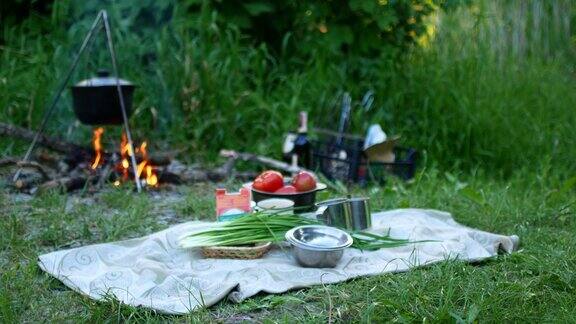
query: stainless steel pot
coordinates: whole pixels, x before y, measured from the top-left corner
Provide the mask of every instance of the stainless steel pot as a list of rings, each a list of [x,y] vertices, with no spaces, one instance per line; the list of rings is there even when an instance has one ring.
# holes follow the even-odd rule
[[[354,198],[341,198],[324,201],[317,204],[316,218],[321,222],[327,225],[341,228],[349,230],[363,230],[369,228],[371,225],[371,215],[369,203],[369,198],[361,197]]]

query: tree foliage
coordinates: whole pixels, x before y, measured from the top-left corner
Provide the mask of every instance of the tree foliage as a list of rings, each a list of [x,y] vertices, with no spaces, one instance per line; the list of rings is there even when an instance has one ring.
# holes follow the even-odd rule
[[[230,0],[226,1],[218,0],[153,1],[149,0],[134,1],[90,0],[80,1],[41,1],[5,0],[0,10],[4,28],[22,24],[29,20],[34,20],[34,30],[41,32],[49,30],[56,21],[65,21],[67,26],[87,25],[100,9],[107,8],[114,13],[120,27],[140,34],[144,37],[150,37],[156,27],[176,19],[198,33],[208,26],[202,23],[215,18],[219,26],[238,28],[249,42],[266,44],[273,53],[286,55],[309,56],[321,51],[328,54],[345,55],[378,56],[383,53],[396,53],[426,34],[426,18],[441,6],[455,1],[437,0],[341,0],[319,1]],[[38,18],[51,16],[52,20]]]

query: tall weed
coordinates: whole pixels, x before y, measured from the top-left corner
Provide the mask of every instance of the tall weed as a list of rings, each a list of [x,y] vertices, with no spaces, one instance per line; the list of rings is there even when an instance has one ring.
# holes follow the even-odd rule
[[[184,159],[214,158],[219,149],[225,147],[279,156],[282,133],[296,127],[297,111],[309,110],[312,126],[333,127],[339,115],[338,94],[348,90],[358,100],[368,89],[376,93],[373,110],[365,111],[355,106],[351,131],[362,134],[370,123],[381,123],[388,134],[402,134],[404,143],[425,152],[427,162],[446,169],[474,170],[480,167],[497,176],[507,176],[517,169],[546,164],[553,170],[573,171],[572,161],[576,160],[575,140],[571,126],[576,123],[575,106],[573,44],[574,5],[568,0],[495,1],[477,0],[434,16],[435,27],[428,30],[428,36],[401,57],[383,55],[379,59],[345,56],[318,46],[305,58],[273,53],[265,46],[255,43],[231,24],[223,24],[217,13],[204,4],[200,15],[191,20],[176,6],[163,5],[157,11],[165,13],[141,30],[135,27],[139,19],[122,19],[126,6],[112,3],[110,7],[122,76],[138,84],[132,121],[137,137],[154,137],[153,143],[187,149]],[[50,18],[54,28],[50,33],[40,37],[23,27],[3,32],[10,37],[0,51],[0,119],[33,128],[62,76],[90,21],[91,15],[75,11],[74,6],[64,1],[57,12],[73,12],[70,20],[56,14]],[[50,126],[50,131],[80,142],[91,138],[90,128],[77,124],[71,111],[70,93],[66,93]],[[75,82],[108,65],[103,39],[99,39],[75,76]]]

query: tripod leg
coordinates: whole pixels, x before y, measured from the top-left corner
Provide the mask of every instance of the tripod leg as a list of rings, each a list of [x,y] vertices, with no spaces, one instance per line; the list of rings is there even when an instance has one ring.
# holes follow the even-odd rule
[[[88,32],[65,77],[59,87],[48,108],[44,114],[39,128],[26,152],[22,162],[28,162],[33,151],[46,126],[48,120],[52,114],[60,97],[78,64],[81,56],[85,50],[93,36],[94,32],[98,26],[98,24],[105,14],[102,10],[97,16]],[[19,168],[13,177],[13,181],[16,182],[20,176],[22,169]]]
[[[113,45],[111,31],[108,18],[106,11],[101,11],[102,14],[107,41],[108,47],[110,53],[113,69],[114,75],[116,79],[116,88],[117,88],[124,125],[129,147],[131,151],[130,157],[134,175],[134,180],[136,184],[137,191],[140,192],[142,191],[140,180],[137,171],[137,167],[134,148],[131,134],[126,110],[122,90],[120,84],[117,64],[116,60],[116,56]]]

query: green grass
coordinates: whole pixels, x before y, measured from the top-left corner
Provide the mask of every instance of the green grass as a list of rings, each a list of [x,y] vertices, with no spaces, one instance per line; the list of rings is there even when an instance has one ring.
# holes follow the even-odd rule
[[[419,175],[410,183],[395,182],[354,192],[371,195],[374,211],[405,207],[434,208],[452,212],[460,223],[487,231],[521,236],[522,251],[474,265],[451,261],[402,274],[385,275],[269,296],[255,296],[238,305],[225,302],[186,316],[170,317],[121,305],[114,299],[97,303],[70,290],[40,271],[35,261],[38,255],[55,250],[141,236],[186,220],[213,218],[213,185],[183,187],[173,196],[135,195],[126,188],[91,196],[51,194],[31,197],[18,196],[3,190],[0,194],[0,322],[197,321],[327,322],[340,321],[574,322],[576,301],[575,178],[576,144],[574,134],[576,98],[574,71],[574,5],[568,0],[495,1],[477,0],[470,6],[439,14],[434,37],[422,48],[412,48],[400,58],[367,59],[329,54],[321,48],[310,58],[275,56],[263,45],[254,44],[232,26],[215,23],[214,12],[204,12],[200,20],[187,20],[186,12],[175,16],[173,21],[145,35],[133,32],[129,24],[116,30],[122,75],[138,84],[132,121],[137,139],[152,137],[152,149],[182,149],[181,161],[213,161],[220,148],[232,148],[279,156],[281,134],[296,127],[296,112],[308,109],[313,126],[330,126],[337,117],[336,95],[347,89],[357,99],[369,88],[376,92],[374,109],[366,114],[356,108],[351,129],[361,134],[369,123],[380,123],[388,133],[403,135],[403,144],[418,148],[422,154]],[[90,16],[81,16],[73,3],[63,2],[51,17],[40,17],[45,28],[39,31],[31,22],[3,29],[6,41],[0,48],[0,120],[34,128],[89,23]],[[73,121],[69,93],[65,96],[48,130],[80,143],[88,142],[92,130]],[[0,139],[0,157],[22,155],[24,143]],[[92,62],[82,62],[74,81],[84,78],[104,63],[101,55]],[[119,129],[107,129],[107,144],[118,138]],[[119,11],[111,7],[111,17],[119,18]],[[7,181],[0,177],[2,188]]]
[[[180,189],[171,199],[159,198],[149,194],[135,195],[130,191],[112,190],[91,198],[50,193],[33,198],[29,201],[15,202],[15,196],[3,191],[1,196],[0,247],[0,321],[78,321],[83,322],[129,320],[136,321],[219,321],[247,319],[269,322],[295,321],[324,322],[329,319],[337,321],[434,321],[479,320],[487,322],[518,321],[571,321],[576,303],[575,215],[574,210],[573,182],[564,182],[553,176],[535,177],[519,175],[508,181],[493,181],[480,174],[473,176],[444,173],[431,169],[420,174],[414,182],[406,183],[392,181],[385,186],[353,191],[371,196],[374,211],[401,207],[433,208],[450,211],[462,224],[497,233],[520,235],[521,250],[511,255],[506,255],[474,265],[451,261],[401,274],[389,274],[368,278],[362,278],[324,287],[320,286],[271,296],[259,295],[238,305],[224,301],[210,308],[184,316],[166,316],[120,304],[114,300],[95,302],[72,291],[40,270],[36,264],[37,255],[50,251],[89,244],[138,237],[180,222],[196,219],[213,219],[212,197],[197,192],[211,192],[215,186],[207,185]]]
[[[152,149],[168,148],[185,150],[181,158],[188,160],[213,160],[220,148],[233,148],[279,156],[282,134],[296,127],[298,110],[309,110],[311,126],[333,127],[338,117],[337,95],[347,89],[357,101],[370,88],[376,93],[374,108],[367,113],[355,106],[351,132],[363,134],[370,123],[380,123],[389,134],[402,134],[404,143],[426,153],[429,161],[446,170],[455,167],[469,171],[479,167],[493,170],[496,176],[509,176],[518,166],[527,163],[537,165],[549,160],[556,168],[573,173],[576,154],[572,126],[575,122],[576,91],[574,85],[574,39],[569,28],[576,9],[568,0],[509,1],[477,0],[470,6],[438,14],[434,36],[425,48],[411,48],[402,57],[370,59],[333,54],[320,47],[311,57],[274,55],[265,45],[253,44],[233,26],[217,23],[215,12],[206,12],[197,20],[177,11],[172,21],[152,30],[139,31],[121,18],[120,8],[109,7],[113,21],[120,22],[115,34],[123,76],[138,84],[132,121],[136,139],[151,138]],[[7,39],[0,52],[0,120],[36,128],[44,108],[62,76],[91,19],[91,14],[79,14],[83,8],[71,3],[63,6],[43,25],[51,27],[49,35],[38,35],[30,25],[6,29]],[[49,132],[63,135],[78,142],[88,142],[92,130],[75,122],[71,109],[70,93],[66,92],[49,127]],[[72,80],[77,81],[91,75],[98,67],[107,67],[103,39],[98,39],[89,59],[83,60]],[[108,128],[104,142],[112,146],[117,143],[118,129]]]

